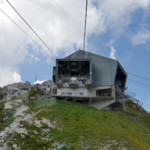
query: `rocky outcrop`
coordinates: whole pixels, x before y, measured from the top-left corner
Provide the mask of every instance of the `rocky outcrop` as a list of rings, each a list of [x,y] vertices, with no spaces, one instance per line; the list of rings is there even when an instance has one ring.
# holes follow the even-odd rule
[[[48,80],[46,81],[45,81],[41,84],[36,84],[32,86],[32,89],[37,90],[40,92],[42,93],[40,94],[49,94],[47,95],[52,94],[54,94],[54,92],[56,88],[56,86],[53,81],[49,80]]]
[[[53,81],[49,80],[46,81],[41,84],[36,84],[32,85],[29,81],[24,82],[26,83],[19,82],[21,83],[16,83],[5,86],[2,88],[0,88],[0,100],[2,100],[3,101],[12,99],[14,97],[19,97],[27,92],[28,92],[32,89],[34,90],[38,90],[39,92],[44,94],[51,95],[56,88],[56,86]]]

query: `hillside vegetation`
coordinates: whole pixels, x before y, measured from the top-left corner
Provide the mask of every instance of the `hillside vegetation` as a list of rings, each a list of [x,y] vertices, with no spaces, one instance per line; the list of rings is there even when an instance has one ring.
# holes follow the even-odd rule
[[[137,105],[130,101],[126,101],[126,112],[120,111],[115,111],[99,110],[95,108],[77,103],[61,100],[56,101],[52,100],[47,100],[37,101],[37,100],[28,107],[23,105],[26,105],[21,101],[12,100],[11,103],[12,108],[6,107],[6,103],[0,103],[0,141],[2,149],[35,150],[42,150],[61,149],[68,150],[66,149],[76,150],[74,149],[80,150],[84,149],[91,150],[150,150],[150,115],[144,111],[140,111],[140,109]],[[24,111],[19,111],[21,112],[16,114],[22,106]]]

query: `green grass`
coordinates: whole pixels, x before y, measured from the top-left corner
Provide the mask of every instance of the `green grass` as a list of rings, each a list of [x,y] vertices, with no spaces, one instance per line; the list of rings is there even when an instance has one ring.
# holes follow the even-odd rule
[[[63,131],[57,132],[54,131],[54,136],[61,141],[65,141],[67,143],[73,143],[80,146],[82,140],[84,145],[89,145],[90,147],[99,146],[99,143],[105,142],[108,137],[111,139],[116,139],[118,142],[127,141],[127,146],[136,148],[141,150],[145,150],[150,147],[150,115],[140,111],[132,108],[131,103],[133,102],[127,103],[127,108],[128,112],[114,111],[98,110],[94,108],[75,103],[64,101],[57,101],[57,104],[52,106],[47,109],[42,109],[37,116],[39,118],[45,117],[53,121],[57,121],[59,127],[63,126]],[[132,117],[133,115],[138,117],[138,120],[133,120]]]
[[[0,131],[1,131],[5,128],[4,121],[5,116],[4,107],[4,103],[2,103],[4,102],[0,103]]]
[[[13,123],[16,118],[12,116],[13,117],[9,117],[7,120],[6,119],[4,123],[5,127],[7,127],[12,123]]]
[[[36,99],[32,101],[34,101],[31,106],[30,102],[29,105],[30,109],[26,111],[29,112],[35,112],[39,110],[44,108],[47,109],[52,105],[53,105],[57,102],[55,101],[51,100],[53,101],[49,100],[38,100]]]
[[[39,128],[34,125],[29,125],[26,121],[21,122],[22,126],[27,129],[29,134],[25,135],[25,139],[22,139],[20,134],[15,133],[15,138],[14,136],[15,141],[21,148],[25,149],[29,148],[30,149],[44,149],[53,148],[52,143],[54,142],[65,143],[70,146],[71,150],[77,149],[81,150],[86,148],[87,149],[103,150],[103,145],[110,145],[109,150],[117,150],[118,147],[125,147],[129,150],[150,150],[150,115],[144,112],[140,112],[138,108],[133,108],[133,103],[129,101],[126,102],[126,106],[127,112],[119,111],[113,111],[99,110],[95,108],[73,102],[63,101],[59,100],[55,105],[51,105],[50,101],[44,100],[46,101],[37,101],[35,105],[27,113],[31,113],[35,112],[36,116],[35,117],[39,119],[46,118],[50,120],[58,128],[52,128],[43,123],[41,127]],[[47,137],[52,138],[48,143],[46,140],[42,140],[43,137]],[[46,133],[42,132],[46,129],[50,129],[50,131]],[[67,149],[65,146],[61,149]],[[112,141],[116,141],[113,145]],[[34,132],[36,129],[36,133]]]
[[[8,127],[12,122],[13,124],[13,122],[15,119],[15,117],[13,116],[16,111],[14,108],[8,109],[6,109],[8,110],[4,109],[5,102],[1,102],[0,105],[0,131],[4,130],[5,127]]]
[[[35,107],[33,106],[37,103],[37,99],[36,101],[35,96],[40,95],[40,93],[36,90],[30,90],[28,93],[28,98],[26,102],[27,105],[32,108],[33,107]],[[34,99],[29,99],[32,97],[34,97]]]
[[[25,137],[23,139],[20,133],[15,132],[12,138],[13,141],[14,139],[14,143],[11,144],[12,146],[15,142],[15,144],[19,145],[20,148],[24,150],[28,149],[37,150],[41,150],[45,149],[48,150],[50,148],[56,148],[52,146],[53,142],[54,142],[53,139],[50,139],[48,142],[45,138],[47,135],[47,133],[45,133],[44,134],[43,129],[48,129],[48,126],[46,124],[42,124],[41,128],[38,127],[34,124],[32,124],[32,125],[25,121],[21,121],[20,124],[21,127],[26,128],[26,129],[28,132],[28,134],[21,134]]]
[[[32,97],[33,95],[33,97],[39,94],[41,94],[36,90],[30,90],[29,93],[29,97]]]

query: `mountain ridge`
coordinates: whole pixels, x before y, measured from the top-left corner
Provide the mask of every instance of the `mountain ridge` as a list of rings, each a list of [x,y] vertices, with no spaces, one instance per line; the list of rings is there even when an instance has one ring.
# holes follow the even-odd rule
[[[62,100],[56,100],[52,98],[47,98],[43,93],[41,94],[36,88],[32,88],[36,85],[31,85],[29,89],[19,95],[15,97],[11,95],[10,100],[4,100],[4,99],[0,101],[0,149],[5,150],[29,150],[27,149],[36,150],[58,150],[56,149],[85,150],[150,150],[150,114],[148,113],[137,104],[130,100],[126,100],[126,111],[117,111],[99,110],[90,106],[84,105],[79,103]],[[44,83],[41,87],[50,89],[49,84]],[[6,87],[12,91],[11,87],[10,85]],[[52,83],[50,87],[54,87]]]
[[[10,101],[0,103],[0,145],[2,150],[8,149],[23,150],[30,149],[34,150],[38,150],[65,149],[76,149],[111,150],[149,150],[150,144],[149,145],[150,135],[150,115],[145,112],[141,111],[132,101],[126,101],[127,112],[120,111],[116,111],[98,110],[95,108],[77,103],[61,100],[37,100],[33,103],[26,105],[22,99],[15,99]]]

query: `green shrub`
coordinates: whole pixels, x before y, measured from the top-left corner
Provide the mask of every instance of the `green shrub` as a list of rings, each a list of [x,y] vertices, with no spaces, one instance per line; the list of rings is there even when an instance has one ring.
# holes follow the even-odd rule
[[[14,122],[15,118],[16,117],[11,117],[7,119],[5,123],[5,126],[9,126],[10,124]]]
[[[5,126],[4,125],[4,121],[3,120],[5,117],[4,107],[4,103],[0,103],[0,131],[2,131],[3,130]]]
[[[4,98],[5,95],[6,97],[6,93],[0,93],[0,100]]]
[[[35,96],[39,94],[41,94],[36,90],[30,90],[29,93],[29,97]]]

